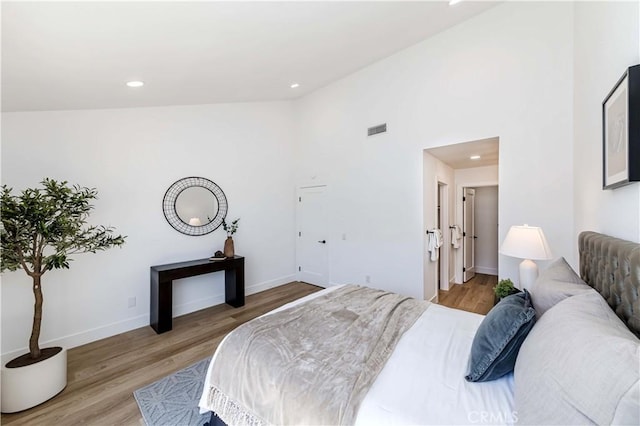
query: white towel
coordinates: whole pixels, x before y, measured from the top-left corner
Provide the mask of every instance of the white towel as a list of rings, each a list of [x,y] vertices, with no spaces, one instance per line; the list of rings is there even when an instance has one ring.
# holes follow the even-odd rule
[[[460,247],[460,241],[462,237],[462,233],[459,226],[458,225],[454,225],[451,229],[451,243],[453,246],[453,248],[457,248],[456,249]]]
[[[440,248],[443,244],[444,239],[443,236],[443,235],[440,229],[434,229],[433,231],[436,238],[436,248]]]
[[[436,246],[436,239],[435,235],[431,232],[428,232],[428,234],[427,249],[430,254],[430,258],[432,262],[433,261],[437,260],[437,255],[438,257]]]
[[[442,233],[439,229],[435,229],[428,232],[428,239],[427,248],[430,253],[430,257],[431,261],[436,261],[439,256],[439,249],[442,245],[443,239]]]

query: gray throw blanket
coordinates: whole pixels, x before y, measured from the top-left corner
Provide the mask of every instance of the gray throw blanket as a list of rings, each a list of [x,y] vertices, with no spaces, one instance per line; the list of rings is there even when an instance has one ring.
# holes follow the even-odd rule
[[[362,401],[402,335],[429,306],[427,302],[379,290],[349,285],[291,308],[258,318],[239,327],[230,334],[219,348],[210,373],[209,406],[227,425],[236,425],[353,424]]]

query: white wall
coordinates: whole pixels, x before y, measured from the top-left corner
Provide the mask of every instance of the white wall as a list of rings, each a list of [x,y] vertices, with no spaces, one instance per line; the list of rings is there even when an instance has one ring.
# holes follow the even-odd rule
[[[229,203],[229,218],[241,217],[239,229],[234,237],[237,254],[246,256],[246,286],[249,293],[294,280],[294,200],[292,112],[290,102],[55,112],[7,113],[2,115],[2,182],[17,189],[34,186],[45,176],[97,188],[99,198],[91,222],[115,226],[118,232],[128,236],[124,248],[76,256],[70,270],[54,270],[43,275],[44,319],[41,342],[53,341],[71,346],[149,324],[149,266],[205,257],[222,248],[225,235],[221,228],[206,236],[195,237],[179,234],[165,220],[162,210],[162,199],[167,188],[176,180],[188,176],[203,176],[216,182],[225,193]],[[30,330],[33,302],[29,279],[23,271],[4,273],[2,279],[2,350],[5,354],[26,347]],[[177,281],[174,286],[174,314],[181,314],[223,302],[224,286],[223,272]],[[127,308],[128,297],[137,297],[137,307]]]
[[[330,185],[330,224],[333,241],[338,241],[330,256],[331,283],[361,282],[370,274],[372,285],[419,297],[429,297],[424,234],[429,206],[425,193],[424,148],[500,136],[500,242],[512,224],[529,223],[543,227],[553,251],[576,265],[576,231],[592,229],[640,241],[640,189],[637,184],[613,191],[601,191],[600,103],[626,66],[640,62],[639,3],[529,3],[509,2],[294,102],[67,112],[11,113],[2,115],[2,181],[17,188],[33,186],[46,175],[99,189],[94,222],[113,225],[129,237],[125,248],[76,258],[70,271],[53,271],[44,276],[45,318],[42,340],[72,345],[148,324],[149,265],[206,256],[222,246],[223,231],[204,237],[188,237],[175,232],[164,220],[160,204],[167,186],[183,176],[200,175],[218,182],[230,201],[230,217],[241,217],[241,227],[235,238],[237,252],[247,256],[247,284],[249,292],[290,280],[294,270],[294,186],[319,181]],[[4,354],[26,346],[32,303],[27,277],[18,272],[2,275],[2,350]],[[175,286],[175,312],[180,314],[222,301],[222,274],[184,280]],[[516,276],[519,260],[500,256],[499,276]],[[388,133],[366,138],[366,127],[388,122]],[[137,307],[127,308],[128,297],[137,297]]]
[[[488,186],[475,188],[475,234],[477,237],[475,245],[475,262],[476,272],[486,274],[497,275],[498,271],[498,250],[499,246],[498,241],[498,186]]]
[[[500,217],[505,226],[527,221],[543,227],[553,248],[569,253],[573,245],[572,161],[573,50],[573,9],[570,3],[503,3],[462,24],[366,68],[302,99],[297,103],[298,147],[297,181],[307,181],[312,175],[320,176],[331,185],[330,203],[333,213],[330,225],[334,238],[343,233],[350,235],[350,241],[337,247],[330,257],[331,280],[337,282],[362,282],[364,275],[371,275],[373,284],[408,295],[424,297],[422,167],[424,148],[500,136]],[[500,262],[500,275],[517,274],[518,259],[505,259]],[[388,122],[388,134],[366,138],[366,127]],[[391,254],[393,261],[379,261]]]
[[[574,84],[574,131],[575,231],[574,242],[579,232],[586,230],[596,231],[633,241],[640,241],[640,184],[636,183],[614,190],[602,190],[602,102],[627,67],[640,63],[640,35],[639,1],[629,2],[580,2],[575,4],[574,37],[575,41]],[[578,249],[575,243],[574,252]]]

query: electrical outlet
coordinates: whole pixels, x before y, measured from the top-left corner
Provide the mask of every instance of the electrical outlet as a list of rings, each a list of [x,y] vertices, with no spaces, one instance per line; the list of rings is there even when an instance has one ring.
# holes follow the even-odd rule
[[[129,297],[128,300],[128,308],[132,308],[136,306],[136,297]]]
[[[366,275],[365,278],[365,282],[367,283],[371,283],[371,279],[370,275]]]

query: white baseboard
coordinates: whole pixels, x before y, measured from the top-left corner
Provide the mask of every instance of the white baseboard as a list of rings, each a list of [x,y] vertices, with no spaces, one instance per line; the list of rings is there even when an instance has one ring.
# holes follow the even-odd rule
[[[245,289],[245,294],[248,295],[254,294],[263,291],[267,290],[271,288],[286,284],[296,280],[295,274],[291,274],[286,276],[271,280],[260,283],[250,286]]]
[[[451,290],[452,287],[456,284],[457,284],[455,275],[450,277],[447,283],[444,284],[446,285],[441,288],[441,289],[447,291]]]
[[[213,306],[220,304],[225,303],[225,297],[224,293],[217,295],[193,301],[179,305],[174,305],[172,314],[174,318],[188,314],[208,307]]]
[[[41,347],[61,346],[69,349],[99,340],[149,325],[150,321],[150,315],[148,312],[142,315],[109,324],[63,337],[40,343]],[[201,299],[173,307],[173,318],[203,309],[224,303],[224,294]],[[294,281],[295,281],[295,274],[290,275],[252,285],[245,288],[245,296],[253,294]],[[14,358],[28,352],[27,346],[20,349],[4,353],[1,356],[3,365]]]
[[[497,268],[478,266],[476,265],[475,269],[476,273],[491,275],[498,275],[498,270]]]
[[[150,314],[146,313],[135,317],[84,331],[48,341],[40,342],[40,348],[46,347],[59,346],[68,349],[86,344],[145,326],[149,325]],[[3,366],[7,362],[25,353],[29,352],[28,347],[23,348],[2,354],[2,362]]]

